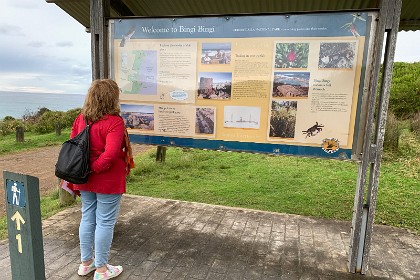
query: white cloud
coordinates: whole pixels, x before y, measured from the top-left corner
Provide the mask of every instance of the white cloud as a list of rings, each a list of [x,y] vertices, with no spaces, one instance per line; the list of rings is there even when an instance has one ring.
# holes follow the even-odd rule
[[[420,31],[413,32],[413,31],[403,32],[399,32],[397,36],[396,51],[394,60],[400,62],[420,62],[420,54],[419,50],[420,40]]]
[[[28,9],[32,9],[40,7],[39,2],[34,1],[22,0],[10,0],[6,2],[11,6],[19,8]]]
[[[60,41],[62,42],[58,42],[57,41],[56,46],[61,47],[71,47],[73,46],[73,42],[69,41]]]
[[[12,36],[23,36],[25,35],[20,26],[12,25],[10,25],[6,23],[0,23],[0,33],[1,35]]]
[[[45,46],[45,42],[33,41],[35,42],[29,42],[27,45],[34,48],[40,48],[44,46]]]
[[[44,1],[12,0],[0,0],[0,43],[0,90],[27,91],[32,89],[36,92],[85,93],[91,81],[90,46],[90,35],[85,32],[84,27],[54,4],[49,4]]]

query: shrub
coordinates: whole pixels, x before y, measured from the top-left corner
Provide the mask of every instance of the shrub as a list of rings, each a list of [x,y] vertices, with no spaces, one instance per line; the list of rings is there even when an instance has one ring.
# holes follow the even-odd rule
[[[78,109],[74,109],[68,110],[68,111],[64,113],[64,116],[62,122],[62,128],[71,128],[75,119],[81,112],[81,108],[76,108]]]
[[[4,135],[8,135],[16,132],[16,127],[22,126],[25,127],[23,122],[21,120],[17,120],[13,118],[11,119],[7,119],[7,121],[6,118],[2,121],[0,121],[0,134],[4,136]]]
[[[32,125],[36,124],[43,114],[50,111],[48,108],[43,107],[38,110],[39,111],[34,112],[27,109],[22,117],[23,121],[27,124]]]
[[[11,121],[15,120],[15,118],[11,116],[6,116],[6,118],[5,116],[3,120],[6,121]]]
[[[37,133],[46,133],[53,132],[55,129],[56,124],[59,124],[62,128],[63,126],[65,113],[60,111],[46,111],[40,116],[38,120],[34,126],[34,131]]]
[[[384,147],[385,149],[397,151],[398,149],[399,138],[401,134],[401,130],[398,119],[396,117],[392,112],[389,112],[387,119],[384,140]]]
[[[390,99],[389,106],[391,111],[400,119],[407,119],[419,112],[420,112],[420,62],[414,63],[395,62],[393,69],[393,74],[392,78]]]

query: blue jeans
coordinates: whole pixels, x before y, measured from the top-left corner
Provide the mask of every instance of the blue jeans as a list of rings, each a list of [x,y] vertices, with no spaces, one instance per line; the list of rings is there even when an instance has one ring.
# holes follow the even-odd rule
[[[113,237],[114,228],[119,212],[122,194],[102,194],[84,191],[81,191],[82,211],[82,216],[79,228],[80,249],[81,253],[81,261],[86,262],[93,258],[93,251],[95,251],[95,265],[97,268],[106,265],[108,262],[110,249]]]

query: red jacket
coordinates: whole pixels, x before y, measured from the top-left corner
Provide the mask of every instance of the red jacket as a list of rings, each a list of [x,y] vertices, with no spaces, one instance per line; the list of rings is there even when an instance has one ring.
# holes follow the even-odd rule
[[[84,184],[75,184],[73,189],[105,194],[118,194],[125,193],[126,189],[126,171],[125,154],[123,149],[125,145],[124,134],[125,129],[123,119],[119,116],[111,115],[107,115],[92,124],[90,130],[90,167],[92,172],[89,176],[88,182]],[[72,138],[82,131],[86,126],[83,115],[79,115],[74,121],[70,137]]]

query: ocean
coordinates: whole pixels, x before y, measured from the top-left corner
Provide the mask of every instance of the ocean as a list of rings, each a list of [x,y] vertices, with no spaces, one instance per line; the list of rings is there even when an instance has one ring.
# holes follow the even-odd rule
[[[8,92],[0,92],[0,119],[2,119],[6,116],[11,116],[15,118],[22,118],[23,115],[29,112],[37,112],[39,109],[44,107],[54,111],[67,111],[71,109],[82,107],[85,99],[85,95],[75,94],[59,94],[37,93]]]

